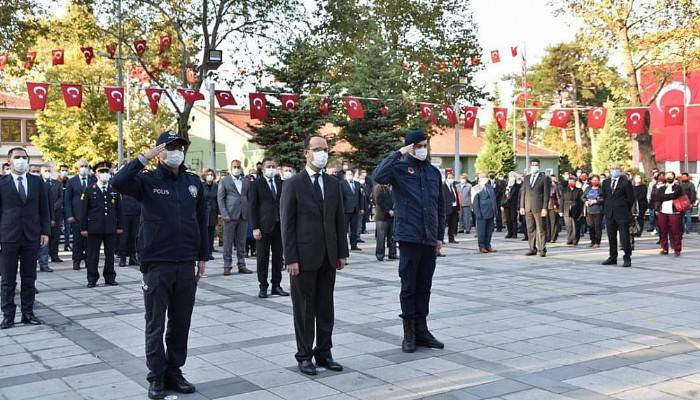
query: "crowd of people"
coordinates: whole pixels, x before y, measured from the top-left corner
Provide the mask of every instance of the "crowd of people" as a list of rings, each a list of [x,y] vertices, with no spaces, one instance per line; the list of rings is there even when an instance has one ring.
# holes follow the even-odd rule
[[[630,267],[635,238],[641,235],[645,225],[659,236],[660,253],[681,256],[683,235],[692,230],[691,210],[698,193],[689,175],[653,170],[648,177],[614,164],[600,175],[579,171],[550,176],[541,170],[539,160],[531,159],[527,174],[480,172],[473,181],[464,173],[457,180],[449,170],[444,174],[429,162],[429,140],[422,131],[407,131],[404,146],[391,154],[375,168],[371,175],[346,163],[339,170],[328,165],[328,144],[322,136],[311,136],[304,142],[306,165],[300,171],[267,157],[246,173],[240,160],[233,160],[225,172],[207,168],[198,173],[183,165],[188,140],[171,131],[161,134],[155,147],[119,169],[109,161],[90,165],[82,159],[73,167],[31,166],[25,148],[10,149],[0,182],[0,270],[2,277],[2,330],[15,324],[15,286],[20,271],[22,324],[42,324],[33,312],[36,271],[52,272],[49,262],[60,263],[59,246],[72,253],[72,269],[80,271],[84,262],[88,289],[98,287],[100,251],[104,253],[102,276],[105,285],[118,285],[115,266],[140,266],[146,313],[146,351],[150,398],[163,399],[167,388],[186,394],[196,390],[179,371],[185,363],[189,328],[197,284],[206,274],[206,264],[222,246],[223,275],[251,274],[245,259],[255,256],[259,298],[291,295],[299,371],[315,376],[317,366],[332,370],[343,370],[331,355],[334,318],[333,295],[336,271],[343,269],[351,252],[359,252],[370,221],[375,223],[375,256],[378,261],[399,259],[400,301],[404,332],[402,351],[411,353],[419,346],[438,348],[445,346],[428,331],[429,298],[437,257],[441,257],[445,234],[450,244],[475,228],[479,253],[494,253],[492,233],[506,231],[505,238],[528,241],[527,256],[547,256],[547,243],[557,242],[561,230],[567,245],[576,246],[587,232],[592,249],[600,246],[604,228],[609,240],[609,257],[602,264],[617,264],[619,248],[623,253],[623,266]],[[282,270],[290,274],[290,294],[282,286]],[[157,161],[156,169],[146,169],[152,160]]]

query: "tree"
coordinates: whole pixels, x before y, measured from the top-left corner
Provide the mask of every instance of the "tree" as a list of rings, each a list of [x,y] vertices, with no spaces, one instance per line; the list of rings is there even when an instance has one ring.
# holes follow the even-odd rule
[[[13,51],[22,58],[29,45],[32,44],[37,35],[41,29],[39,18],[44,15],[45,9],[39,1],[31,0],[4,0],[0,5],[0,49]]]
[[[620,163],[630,168],[631,152],[631,141],[626,131],[624,110],[610,110],[609,108],[605,126],[596,137],[593,144],[592,155],[592,171],[596,173],[600,173],[605,169],[609,168],[612,163]],[[613,103],[607,103],[605,107],[613,107]]]
[[[477,157],[475,167],[478,172],[494,171],[497,173],[505,174],[516,169],[515,159],[515,155],[510,137],[507,131],[499,129],[495,122],[491,122],[486,128],[486,143]]]

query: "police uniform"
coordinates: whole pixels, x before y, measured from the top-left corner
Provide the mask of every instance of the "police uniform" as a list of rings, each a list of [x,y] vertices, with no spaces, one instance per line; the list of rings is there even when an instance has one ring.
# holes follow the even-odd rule
[[[121,202],[122,216],[122,223],[124,230],[119,237],[119,247],[118,251],[120,259],[119,266],[121,267],[126,265],[126,258],[129,257],[129,265],[137,265],[136,256],[136,246],[141,210],[141,206],[137,200],[130,196],[122,196]]]
[[[103,272],[104,281],[108,285],[117,285],[114,264],[114,256],[116,243],[117,231],[121,231],[121,220],[120,197],[106,181],[103,185],[99,179],[98,182],[88,186],[81,195],[81,213],[84,217],[80,219],[81,229],[81,235],[87,231],[86,250],[86,263],[88,287],[95,287],[99,277],[98,267],[100,247],[104,245],[105,262]],[[97,174],[108,172],[111,167],[111,162],[101,162],[94,167]]]
[[[149,370],[148,379],[151,384],[148,397],[157,398],[163,393],[152,395],[151,390],[154,385],[164,381],[167,388],[185,381],[187,385],[174,388],[180,392],[194,392],[194,387],[183,379],[180,369],[185,363],[190,322],[195,299],[196,285],[195,263],[208,259],[206,206],[201,182],[198,176],[187,172],[185,165],[179,165],[179,172],[176,176],[169,167],[159,163],[154,171],[143,171],[148,159],[141,155],[137,159],[130,162],[113,177],[112,186],[123,195],[131,196],[141,203],[141,217],[142,223],[139,236],[138,252],[143,278],[143,288],[145,307],[146,364]],[[157,145],[178,141],[189,144],[187,140],[172,132],[165,132],[157,139]],[[166,350],[163,344],[166,316],[168,321],[165,337]]]

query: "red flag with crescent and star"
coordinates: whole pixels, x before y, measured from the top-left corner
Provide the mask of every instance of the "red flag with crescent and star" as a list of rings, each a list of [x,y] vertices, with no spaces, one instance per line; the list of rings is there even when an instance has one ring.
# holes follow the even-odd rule
[[[45,109],[48,97],[48,89],[49,85],[46,83],[42,83],[26,82],[27,90],[30,104],[30,108],[35,111]]]
[[[665,107],[665,126],[682,126],[684,122],[684,117],[685,105],[669,105]]]
[[[90,65],[94,57],[94,52],[93,47],[81,47],[80,49],[83,55],[84,55],[85,61],[87,65]]]
[[[646,126],[646,119],[645,119],[647,110],[644,108],[638,107],[640,108],[634,108],[626,109],[626,128],[629,135],[635,135],[644,133]]]
[[[351,119],[364,119],[364,109],[359,97],[345,96],[343,100],[345,106],[347,111],[348,117]]]
[[[55,49],[51,51],[52,55],[52,66],[63,65],[64,63],[64,49]]]
[[[234,97],[230,91],[226,90],[215,90],[215,96],[218,102],[220,107],[229,106],[233,106],[238,105]]]
[[[458,119],[456,113],[454,109],[451,105],[445,103],[442,107],[444,112],[445,112],[447,121],[448,121],[449,126],[454,126],[458,123]]]
[[[527,108],[529,109],[524,109],[524,114],[529,128],[534,128],[535,122],[537,119],[538,113],[538,109],[532,108]]]
[[[106,50],[108,54],[110,59],[115,59],[115,54],[117,49],[117,45],[113,43],[111,43],[106,46]]]
[[[570,118],[572,110],[568,109],[569,110],[558,109],[553,112],[550,122],[550,126],[562,128],[566,128]]]
[[[76,107],[80,108],[82,104],[82,85],[78,84],[61,84],[61,89],[63,94],[64,100],[66,107]]]
[[[104,87],[104,91],[108,102],[108,106],[112,112],[124,112],[124,87]]]
[[[495,63],[499,63],[501,61],[500,59],[500,55],[498,50],[492,50],[490,53],[491,58],[491,62],[495,64]]]
[[[158,88],[146,88],[145,91],[152,114],[157,114],[159,106],[159,102],[161,98],[162,94],[162,89]]]
[[[426,122],[431,123],[436,123],[437,121],[437,117],[434,112],[433,105],[430,103],[420,103],[418,104],[420,112],[420,113],[422,117]]]
[[[160,36],[159,49],[159,55],[161,55],[165,53],[171,46],[172,42],[172,37],[170,33],[166,35]]]
[[[477,115],[478,109],[478,107],[474,106],[466,106],[461,109],[464,113],[464,128],[469,129],[473,129]]]
[[[267,117],[266,98],[264,93],[250,93],[249,95],[250,113],[251,119],[265,120]]]
[[[511,46],[510,49],[511,49],[511,53],[512,57],[517,57],[518,53],[518,47],[516,46]]]
[[[147,47],[147,42],[145,39],[142,39],[134,41],[134,49],[137,55],[137,56],[141,57],[145,52]]]
[[[36,60],[37,55],[37,51],[28,51],[26,54],[26,58],[24,62],[24,68],[27,70],[31,70],[33,67]]]
[[[493,109],[493,113],[495,121],[499,129],[502,130],[506,128],[508,109],[504,107],[497,107]]]
[[[593,107],[588,110],[587,121],[587,127],[595,129],[601,129],[605,126],[607,113],[607,109],[603,107]]]
[[[281,100],[281,106],[282,110],[291,111],[296,110],[298,105],[299,98],[299,94],[281,94],[280,98]]]
[[[195,101],[204,100],[204,95],[197,90],[186,88],[178,88],[177,91],[182,96],[186,103],[193,105]]]
[[[322,98],[319,103],[320,110],[321,114],[323,117],[327,117],[329,114],[329,100],[326,98]]]

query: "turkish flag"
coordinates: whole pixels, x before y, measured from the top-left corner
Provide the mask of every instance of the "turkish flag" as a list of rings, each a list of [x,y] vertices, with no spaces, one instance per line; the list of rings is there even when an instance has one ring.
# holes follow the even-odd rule
[[[587,128],[602,129],[605,125],[607,113],[607,109],[603,107],[596,107],[588,109]]]
[[[510,47],[511,51],[512,57],[516,57],[518,55],[518,51],[517,46],[512,46]]]
[[[420,103],[418,104],[420,113],[424,120],[429,123],[435,123],[437,122],[437,118],[435,114],[434,113],[433,105],[430,103]]]
[[[632,108],[626,110],[626,127],[628,134],[632,135],[641,134],[645,131],[646,123],[645,119],[647,110],[644,108]]]
[[[134,41],[134,47],[136,54],[140,57],[145,53],[147,46],[147,41],[143,39],[138,40]]]
[[[500,58],[499,51],[497,50],[492,50],[490,53],[491,58],[491,62],[495,64],[500,62]]]
[[[61,84],[61,89],[63,93],[64,101],[67,107],[76,107],[80,108],[82,103],[82,86],[78,84]]]
[[[224,90],[215,90],[215,96],[218,102],[220,107],[229,106],[227,105],[233,106],[237,105],[237,103],[234,97],[230,91]]]
[[[251,119],[263,120],[267,118],[266,99],[265,94],[261,93],[250,93],[249,96],[250,109],[250,113]]]
[[[152,114],[157,114],[159,105],[159,102],[161,98],[162,93],[162,89],[158,88],[146,88],[145,91]]]
[[[110,59],[114,59],[115,58],[115,54],[117,49],[117,45],[113,43],[106,45],[106,50],[108,54]]]
[[[389,115],[389,110],[387,106],[383,104],[380,110],[380,114],[384,117],[388,117]]]
[[[503,107],[498,107],[493,109],[494,117],[495,121],[496,121],[498,128],[502,130],[506,128],[508,109]]]
[[[24,62],[24,68],[28,70],[32,69],[36,59],[37,53],[36,51],[28,51],[26,54],[26,59]]]
[[[468,106],[461,108],[464,113],[464,128],[471,129],[473,129],[477,115],[478,109],[478,107],[474,106]]]
[[[443,111],[445,112],[448,123],[450,126],[454,126],[458,123],[458,119],[456,113],[454,109],[451,105],[447,104],[445,104],[441,107],[443,107]]]
[[[81,47],[80,49],[85,58],[86,64],[90,65],[92,60],[94,57],[94,51],[92,47]]]
[[[474,66],[479,65],[480,63],[480,57],[477,55],[473,55],[470,57],[471,65]]]
[[[525,109],[524,112],[527,123],[529,128],[534,128],[535,122],[537,119],[538,113],[538,109]]]
[[[37,110],[44,110],[47,102],[48,94],[48,89],[49,85],[46,83],[40,83],[26,82],[27,90],[31,109],[36,111]]]
[[[682,126],[684,123],[684,112],[685,106],[681,105],[669,105],[665,107],[665,126]]]
[[[346,107],[347,112],[350,119],[364,119],[364,109],[362,103],[358,97],[345,96],[343,100]]]
[[[196,81],[196,73],[194,69],[187,67],[186,70],[186,79],[187,83],[192,84],[194,84]]]
[[[63,65],[64,63],[64,50],[62,49],[55,49],[51,51],[52,55],[52,66]]]
[[[564,110],[560,109],[554,111],[551,118],[550,122],[550,126],[562,128],[566,128],[570,118],[572,110]]]
[[[166,34],[168,35],[160,36],[159,50],[159,54],[163,54],[171,47],[172,41],[172,37],[170,33]]]
[[[107,98],[108,106],[112,112],[124,112],[124,87],[104,87],[104,91]]]
[[[322,98],[319,103],[321,115],[326,118],[329,114],[329,100],[326,98]]]
[[[197,90],[184,88],[177,88],[178,92],[183,98],[187,104],[193,105],[195,101],[204,100],[204,95]]]
[[[6,53],[0,53],[0,71],[4,70],[5,67],[8,61],[8,54]]]
[[[281,106],[282,110],[291,111],[296,110],[298,105],[299,97],[299,95],[295,94],[282,94],[281,97]]]

